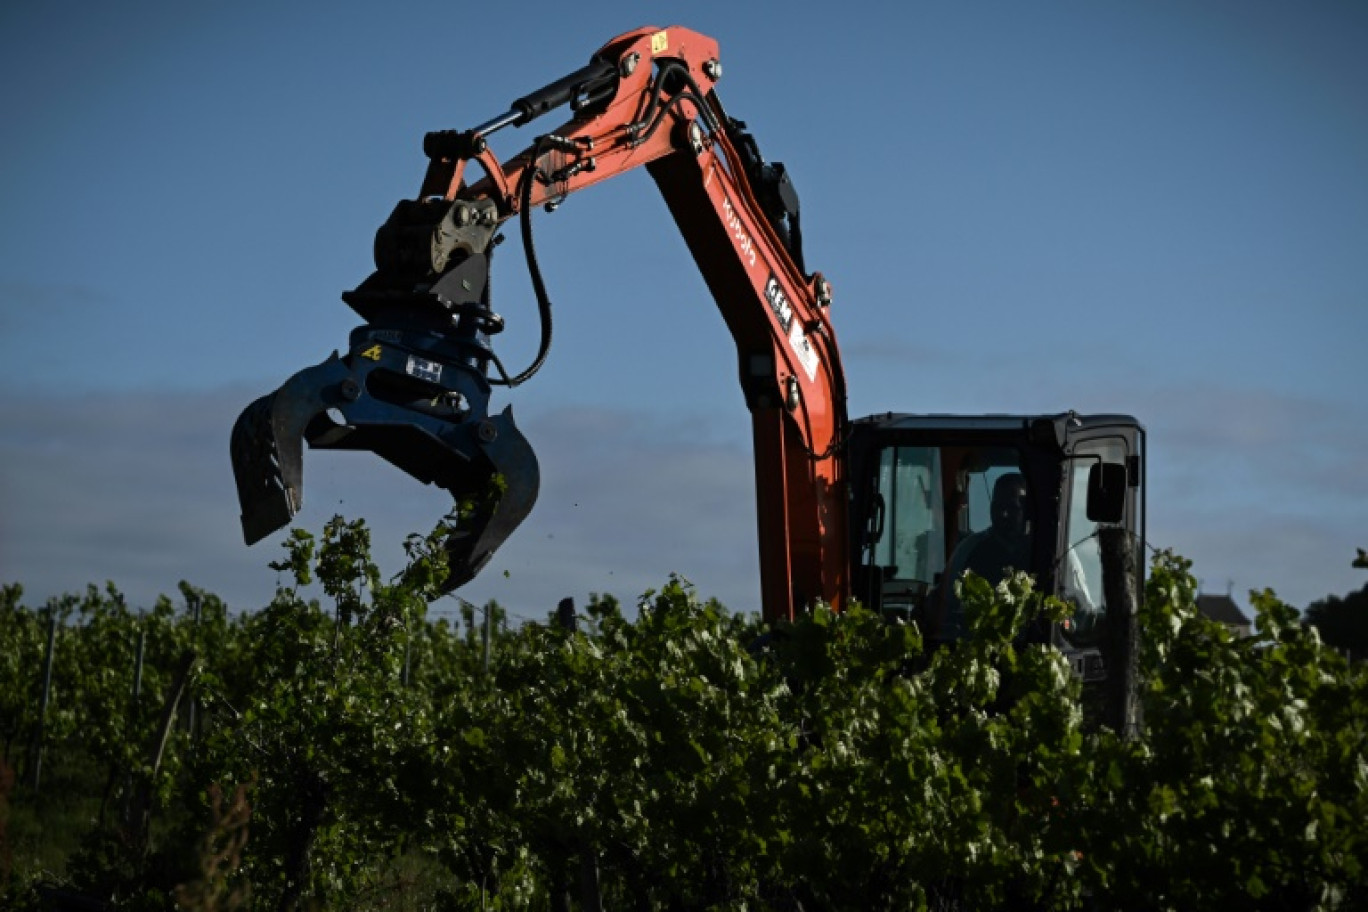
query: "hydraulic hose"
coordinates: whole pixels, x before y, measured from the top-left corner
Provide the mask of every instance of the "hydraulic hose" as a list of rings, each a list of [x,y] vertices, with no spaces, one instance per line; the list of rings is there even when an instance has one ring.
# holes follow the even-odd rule
[[[508,377],[501,364],[495,361],[496,366],[502,376],[500,380],[490,382],[512,388],[522,384],[536,374],[546,361],[551,345],[553,331],[552,308],[540,268],[533,237],[531,214],[531,199],[534,180],[546,178],[534,163],[540,158],[543,143],[538,142],[532,151],[530,162],[523,174],[519,190],[520,202],[520,231],[531,280],[538,307],[541,328],[538,352],[528,367],[512,378]]]

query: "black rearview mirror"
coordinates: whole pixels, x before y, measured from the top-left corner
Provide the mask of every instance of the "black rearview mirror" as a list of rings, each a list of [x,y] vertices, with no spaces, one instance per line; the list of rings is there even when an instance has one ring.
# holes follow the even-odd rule
[[[1111,524],[1120,523],[1124,518],[1126,490],[1128,481],[1125,464],[1098,462],[1090,467],[1089,473],[1086,512],[1089,520],[1096,523]]]

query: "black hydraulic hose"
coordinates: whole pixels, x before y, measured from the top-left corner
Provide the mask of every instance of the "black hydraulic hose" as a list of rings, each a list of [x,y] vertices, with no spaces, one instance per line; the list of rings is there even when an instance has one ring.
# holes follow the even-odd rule
[[[719,129],[712,112],[706,103],[704,93],[689,74],[685,66],[676,62],[670,62],[662,65],[661,69],[657,76],[651,99],[643,115],[643,119],[650,119],[642,136],[638,137],[638,141],[643,141],[651,137],[664,121],[670,110],[682,100],[693,101],[706,121],[710,131],[715,132]],[[686,84],[686,89],[675,94],[662,106],[658,104],[663,93],[665,80],[675,74]]]
[[[672,96],[662,107],[655,118],[648,126],[640,140],[644,141],[652,136],[665,120],[671,109],[684,100],[692,101],[702,110],[706,110],[702,99],[690,92],[686,92]],[[709,126],[710,131],[716,131],[710,119]]]
[[[529,163],[522,176],[520,187],[520,231],[530,276],[538,306],[541,328],[538,352],[529,366],[511,379],[499,359],[491,354],[490,359],[501,377],[497,380],[490,380],[491,384],[516,387],[532,377],[540,370],[549,354],[553,332],[551,305],[536,253],[531,222],[531,199],[534,180],[548,178],[535,166],[545,144],[540,140],[531,151]],[[655,90],[646,112],[652,118],[642,139],[650,137],[665,119],[673,106],[687,98],[695,103],[713,131],[718,129],[701,91],[682,64],[672,63],[663,67],[657,78]],[[682,77],[688,88],[674,95],[664,105],[658,105],[665,76],[676,71],[682,71]],[[558,92],[573,80],[568,78],[541,91],[545,94],[554,87]]]
[[[633,137],[634,144],[638,144],[650,138],[664,121],[671,108],[681,100],[688,99],[695,103],[706,120],[710,130],[715,132],[718,128],[713,113],[705,103],[704,94],[688,72],[687,67],[677,61],[663,61],[653,83],[650,97],[635,126],[640,127],[643,132]],[[686,89],[672,95],[663,106],[660,101],[665,92],[665,81],[672,76],[677,76],[685,83]]]
[[[678,62],[672,62],[662,67],[658,78],[662,83],[667,76],[678,72],[681,78],[688,87],[688,91],[681,91],[672,98],[670,103],[673,104],[676,98],[688,98],[696,103],[701,114],[708,122],[709,129],[715,132],[719,130],[720,126],[714,118],[713,113],[705,102],[706,94],[689,73],[687,67]]]
[[[490,267],[481,298],[481,303],[486,310],[492,312],[492,302],[493,250],[501,240],[501,236],[495,238],[495,244],[491,245],[488,256]],[[487,353],[488,361],[493,364],[499,375],[500,380],[489,380],[492,385],[512,386],[511,380],[501,361],[490,347]]]
[[[533,238],[531,218],[531,199],[534,180],[546,177],[536,166],[543,144],[539,141],[534,147],[527,167],[523,174],[520,189],[520,230],[529,272],[537,302],[541,327],[538,351],[532,363],[516,376],[509,378],[500,363],[495,358],[494,363],[503,379],[490,383],[515,387],[529,379],[539,371],[548,356],[552,338],[552,319],[551,304],[540,269]]]

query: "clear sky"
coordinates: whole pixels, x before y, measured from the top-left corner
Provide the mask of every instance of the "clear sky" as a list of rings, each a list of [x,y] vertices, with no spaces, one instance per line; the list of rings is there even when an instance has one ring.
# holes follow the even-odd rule
[[[110,579],[141,605],[186,579],[247,610],[270,599],[279,539],[243,547],[228,455],[228,429],[243,406],[344,344],[356,317],[337,297],[370,273],[373,231],[421,181],[423,133],[484,123],[520,95],[580,66],[609,38],[642,25],[686,24],[720,41],[727,111],[749,122],[767,158],[785,162],[802,196],[808,265],[832,279],[852,412],[1128,412],[1150,429],[1150,540],[1190,557],[1208,592],[1270,587],[1296,605],[1364,584],[1349,562],[1368,536],[1368,6],[1354,2],[937,3],[743,4],[383,2],[61,3],[9,0],[0,12],[0,577],[23,583],[34,601]],[[728,335],[649,177],[638,172],[580,195],[535,225],[557,318],[556,343],[540,376],[494,404],[512,403],[543,464],[543,494],[533,514],[464,598],[501,600],[516,616],[541,617],[563,596],[609,591],[628,601],[678,571],[737,610],[759,607],[750,436]],[[398,540],[440,518],[446,499],[363,454],[307,454],[305,527],[339,513],[371,519],[385,570],[398,570]],[[508,365],[526,364],[537,344],[535,308],[512,237],[495,275],[495,306],[510,323],[499,350]],[[526,129],[496,138],[505,157],[531,138]]]

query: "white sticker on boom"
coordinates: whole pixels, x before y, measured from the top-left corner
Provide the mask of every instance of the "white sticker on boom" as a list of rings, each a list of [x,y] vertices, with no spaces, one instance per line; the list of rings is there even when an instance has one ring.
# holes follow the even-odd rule
[[[440,364],[410,355],[407,361],[406,371],[410,375],[434,383],[440,383],[442,368]]]
[[[792,328],[789,337],[789,341],[810,382],[815,382],[819,360],[817,355],[800,326],[795,323]]]

